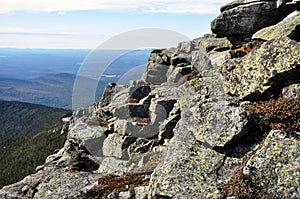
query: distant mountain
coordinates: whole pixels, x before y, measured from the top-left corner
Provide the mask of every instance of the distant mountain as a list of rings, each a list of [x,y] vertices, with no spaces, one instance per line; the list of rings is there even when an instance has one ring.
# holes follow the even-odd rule
[[[149,56],[150,50],[137,50],[128,52],[124,50],[102,50],[98,51],[100,56],[97,60],[100,64],[94,69],[98,72],[97,67],[106,67],[106,63],[110,63],[102,75],[97,72],[90,71],[93,76],[85,76],[80,74],[76,75],[77,72],[89,51],[85,50],[56,50],[34,49],[0,49],[0,99],[10,101],[19,101],[49,106],[53,107],[71,109],[72,107],[72,95],[75,78],[79,78],[84,85],[99,85],[95,94],[95,100],[99,100],[106,85],[110,82],[117,82],[121,79],[123,84],[128,84],[129,80],[140,79],[141,74],[146,69],[145,65],[136,72],[135,68],[146,63]],[[79,92],[82,97],[82,101],[78,103],[78,106],[86,106],[92,103],[85,100],[84,96],[91,95],[85,88]],[[110,62],[111,58],[120,54],[122,55]],[[98,83],[96,82],[98,77],[101,77]]]
[[[64,73],[70,73],[75,74],[80,66],[81,63],[90,52],[90,50],[70,49],[26,49],[4,48],[0,48],[0,76],[5,77],[17,79],[31,79],[49,74]]]
[[[61,118],[67,114],[69,114],[69,110],[65,110],[27,103],[0,101],[0,163],[1,167],[0,172],[0,187],[20,180],[25,176],[33,172],[37,166],[43,164],[46,157],[62,147],[66,139],[66,135],[61,133],[62,123]]]
[[[75,78],[74,74],[63,73],[59,74],[51,74],[29,80],[24,80],[8,78],[0,78],[0,99],[10,101],[20,101],[50,106],[55,107],[71,109],[72,97],[72,91]],[[85,82],[93,82],[94,80],[89,79],[85,77]]]

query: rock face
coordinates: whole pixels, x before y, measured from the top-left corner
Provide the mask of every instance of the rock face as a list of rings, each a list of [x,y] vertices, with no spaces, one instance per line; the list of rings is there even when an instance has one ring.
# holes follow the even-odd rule
[[[176,48],[155,50],[151,53],[146,71],[140,81],[134,82],[128,87],[112,83],[108,85],[101,101],[91,106],[75,111],[73,118],[69,123],[68,139],[64,147],[58,153],[48,157],[44,165],[38,168],[36,173],[15,184],[4,187],[0,192],[0,197],[5,198],[218,198],[300,198],[299,181],[300,164],[299,155],[299,134],[295,130],[290,132],[274,131],[262,127],[257,116],[247,109],[248,103],[275,98],[282,95],[287,98],[299,98],[300,66],[300,47],[297,33],[299,25],[298,15],[299,1],[246,1],[238,0],[221,7],[222,14],[212,23],[212,29],[215,34],[209,34],[191,41],[181,42]],[[237,171],[243,171],[239,175],[244,179],[243,184],[234,184],[232,179],[238,179]],[[256,193],[237,190],[244,185]],[[233,42],[231,36],[238,35]]]
[[[264,28],[257,32],[252,36],[253,39],[266,40],[276,39],[276,38],[285,36],[298,41],[300,40],[299,31],[300,11],[295,11],[289,15],[281,22],[272,26],[265,28]]]
[[[295,136],[288,135],[286,132],[276,131],[272,131],[268,136],[261,148],[253,155],[244,168],[243,172],[258,187],[262,187],[265,192],[278,196],[280,198],[299,198],[300,164],[300,151],[299,153],[300,141],[299,143],[300,134],[295,134]]]
[[[252,34],[261,29],[268,26],[273,25],[279,22],[283,19],[294,10],[299,9],[300,1],[282,1],[270,0],[266,1],[250,0],[237,0],[226,5],[221,8],[221,15],[215,19],[212,23],[212,31],[220,37],[229,36],[239,35]]]

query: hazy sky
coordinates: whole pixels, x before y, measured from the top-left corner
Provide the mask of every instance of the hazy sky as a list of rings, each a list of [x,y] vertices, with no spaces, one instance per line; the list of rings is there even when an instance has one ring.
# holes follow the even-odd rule
[[[220,6],[231,0],[147,0],[44,0],[0,0],[0,47],[35,48],[80,48],[93,49],[106,40],[121,33],[137,29],[146,28],[160,28],[175,31],[184,35],[190,38],[195,38],[210,32],[210,21],[219,14]]]

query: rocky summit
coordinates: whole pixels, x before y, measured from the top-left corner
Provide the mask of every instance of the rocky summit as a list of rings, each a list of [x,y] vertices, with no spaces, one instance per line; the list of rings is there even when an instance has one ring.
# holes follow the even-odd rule
[[[44,165],[38,167],[35,173],[26,177],[20,182],[7,186],[0,190],[0,198],[34,198],[38,199],[69,198],[120,198],[124,199],[161,198],[280,198],[295,199],[300,198],[300,98],[300,0],[237,0],[222,7],[220,15],[211,24],[213,34],[208,34],[200,38],[179,43],[176,48],[152,50],[146,70],[140,81],[133,81],[129,87],[113,83],[108,85],[100,102],[85,108],[75,111],[71,120],[64,128],[68,138],[63,148],[47,158]]]

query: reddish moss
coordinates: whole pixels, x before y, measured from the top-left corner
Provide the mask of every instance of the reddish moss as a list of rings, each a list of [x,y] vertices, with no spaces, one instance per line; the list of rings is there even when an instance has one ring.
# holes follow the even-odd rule
[[[98,122],[100,126],[104,127],[108,127],[109,122],[106,120],[102,119],[98,119]]]
[[[139,100],[134,98],[128,98],[127,103],[133,103],[134,104],[139,103]]]
[[[103,177],[98,180],[98,185],[97,185],[93,187],[84,194],[84,198],[89,199],[98,199],[107,198],[107,196],[111,193],[115,192],[117,196],[119,192],[128,191],[133,192],[134,188],[140,186],[147,186],[149,185],[150,175],[152,173],[145,173],[141,174],[133,173],[129,173],[121,176],[107,176]]]
[[[258,102],[254,102],[246,106],[246,108],[255,114],[259,120],[262,127],[267,128],[266,131],[273,129],[274,130],[280,130],[288,132],[293,130],[298,131],[300,130],[300,98],[284,98],[280,97],[277,99],[272,99],[268,101]]]
[[[147,124],[151,123],[151,119],[149,118],[143,118],[135,117],[133,118],[132,119],[133,123],[134,122]]]
[[[224,184],[222,191],[224,195],[224,197],[229,197],[233,196],[238,199],[274,199],[278,198],[276,196],[272,196],[265,193],[253,185],[251,181],[247,179],[247,177],[243,174],[242,169],[243,171],[243,167],[237,170],[235,174],[231,177],[229,181]]]

